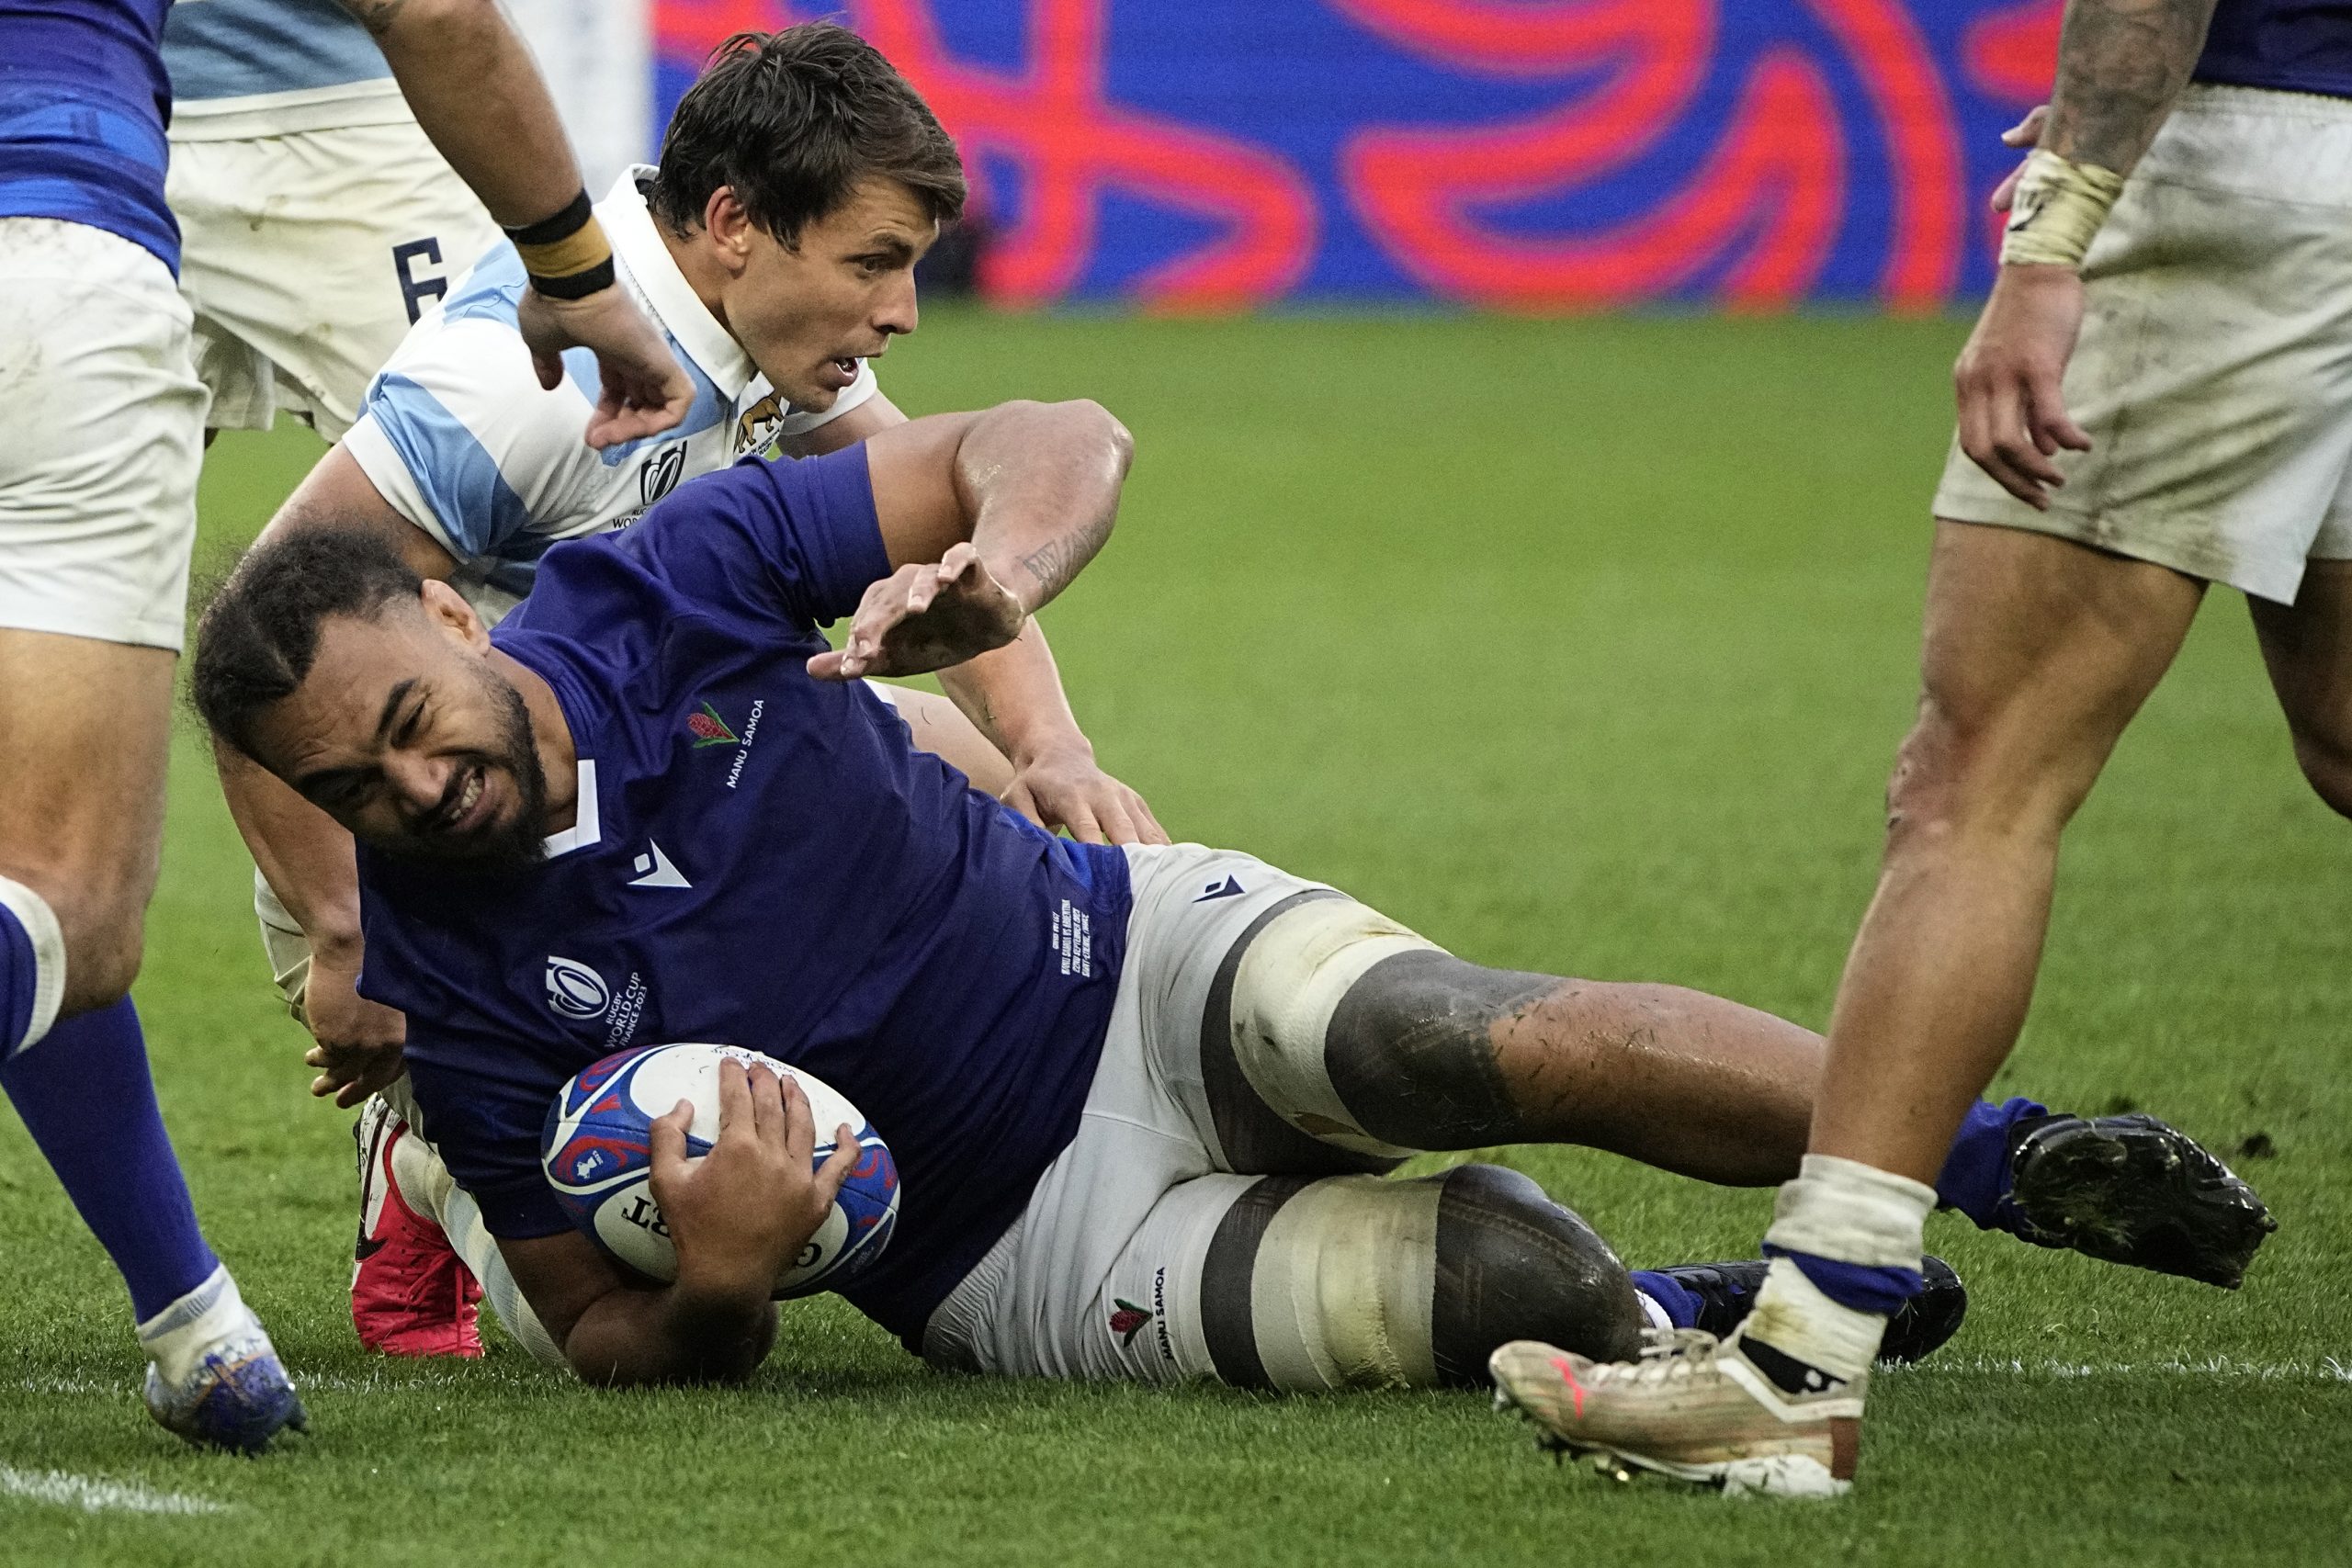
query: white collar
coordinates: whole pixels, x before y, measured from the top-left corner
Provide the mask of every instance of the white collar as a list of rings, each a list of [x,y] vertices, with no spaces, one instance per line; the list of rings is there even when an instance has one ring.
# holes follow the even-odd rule
[[[575,811],[575,822],[571,828],[546,837],[543,840],[543,852],[549,860],[598,843],[602,835],[594,762],[592,759],[582,758],[577,761]]]
[[[658,230],[637,182],[656,173],[653,165],[639,164],[625,170],[605,197],[595,206],[596,216],[638,292],[677,344],[706,373],[728,400],[738,399],[757,372],[750,358],[705,304],[681,271]]]

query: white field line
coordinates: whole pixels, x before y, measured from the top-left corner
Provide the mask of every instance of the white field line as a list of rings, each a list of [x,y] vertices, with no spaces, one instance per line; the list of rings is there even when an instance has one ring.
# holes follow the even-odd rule
[[[469,1369],[421,1377],[387,1378],[379,1375],[304,1375],[297,1371],[294,1380],[298,1392],[390,1394],[401,1392],[431,1392],[478,1387],[493,1387],[507,1390],[538,1388],[542,1391],[564,1386],[563,1382],[529,1371],[509,1372]],[[23,1379],[4,1386],[23,1393],[36,1395],[121,1395],[136,1393],[137,1383],[127,1377],[119,1381],[87,1377],[42,1377]]]
[[[2138,1362],[2090,1362],[1946,1353],[1914,1367],[1881,1369],[1875,1376],[2028,1377],[2065,1380],[2119,1377],[2184,1377],[2223,1381],[2301,1382],[2352,1384],[2352,1356],[2325,1358],[2316,1362],[2276,1363],[2225,1357]],[[478,1387],[550,1393],[568,1385],[536,1370],[502,1371],[455,1369],[439,1376],[389,1378],[375,1374],[297,1376],[297,1387],[306,1392],[374,1393],[435,1393]],[[130,1383],[82,1377],[21,1379],[9,1386],[28,1395],[120,1396]]]
[[[0,1466],[0,1495],[80,1509],[86,1513],[119,1512],[161,1515],[204,1515],[226,1512],[226,1506],[202,1497],[151,1490],[138,1484],[51,1470],[32,1472]]]
[[[1917,1366],[1899,1370],[1901,1375],[2023,1376],[2065,1380],[2110,1377],[2185,1377],[2229,1381],[2352,1382],[2352,1362],[2333,1356],[2315,1363],[2272,1363],[2224,1357],[2141,1362],[2079,1362],[2058,1359],[1955,1355],[1934,1357]]]

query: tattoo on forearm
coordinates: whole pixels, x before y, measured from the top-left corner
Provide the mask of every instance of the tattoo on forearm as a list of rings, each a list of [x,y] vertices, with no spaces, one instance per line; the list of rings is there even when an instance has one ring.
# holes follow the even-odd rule
[[[1049,541],[1033,552],[1019,558],[1019,564],[1038,583],[1039,592],[1035,603],[1041,604],[1054,596],[1097,553],[1111,529],[1114,520],[1107,512]]]
[[[2202,45],[2216,0],[2069,0],[2063,27],[2058,75],[2042,146],[2067,159],[2128,174],[2152,141],[2192,70]]]
[[[371,34],[380,37],[391,28],[407,4],[407,0],[338,0],[344,8],[365,26]]]

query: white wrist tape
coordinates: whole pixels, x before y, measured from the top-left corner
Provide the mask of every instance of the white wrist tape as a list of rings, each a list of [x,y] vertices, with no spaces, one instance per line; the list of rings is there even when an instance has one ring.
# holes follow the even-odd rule
[[[2002,265],[2050,265],[2077,267],[2124,186],[2123,176],[2096,165],[2077,164],[2038,147],[2029,155],[2013,197],[2000,255]]]

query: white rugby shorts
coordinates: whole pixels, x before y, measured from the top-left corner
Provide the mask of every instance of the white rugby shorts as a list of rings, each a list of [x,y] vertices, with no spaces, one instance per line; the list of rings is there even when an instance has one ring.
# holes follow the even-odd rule
[[[1204,1323],[1202,1280],[1208,1247],[1228,1209],[1262,1177],[1233,1173],[1204,1083],[1203,1025],[1221,965],[1259,917],[1298,894],[1332,891],[1239,852],[1182,845],[1127,847],[1134,890],[1127,953],[1100,1065],[1073,1141],[1043,1174],[1021,1218],[933,1313],[923,1337],[923,1359],[942,1368],[1011,1376],[1173,1382],[1216,1377]],[[1336,894],[1323,927],[1327,945],[1361,941],[1365,956],[1430,944],[1353,900]],[[1313,1062],[1299,1063],[1303,1079],[1287,1088],[1252,1080],[1268,1108],[1287,1121],[1308,1122],[1337,1105],[1336,1092]],[[1340,1131],[1340,1159],[1358,1162],[1402,1153]],[[1259,981],[1278,995],[1300,989],[1293,974],[1269,974]]]
[[[2049,533],[2291,604],[2308,559],[2352,559],[2352,100],[2241,87],[2192,85],[2132,175],[2085,260],[2086,318],[2063,385],[2067,409],[2094,443],[2089,453],[2061,452],[2052,459],[2067,479],[2043,513],[2015,500],[1953,445],[1934,502],[1937,517]]]
[[[42,218],[0,217],[0,398],[6,409],[6,440],[0,442],[0,626],[178,650],[182,643],[206,393],[189,366],[190,315],[163,260],[131,241],[87,225]]]
[[[214,395],[208,423],[214,429],[267,429],[281,408],[306,419],[330,442],[338,440],[358,416],[367,386],[414,321],[502,236],[487,212],[411,118],[241,139],[174,141],[166,193],[183,232],[182,286],[196,314],[193,355],[198,374]]]

